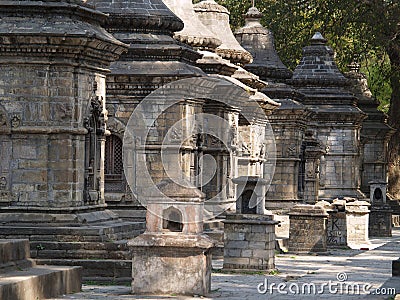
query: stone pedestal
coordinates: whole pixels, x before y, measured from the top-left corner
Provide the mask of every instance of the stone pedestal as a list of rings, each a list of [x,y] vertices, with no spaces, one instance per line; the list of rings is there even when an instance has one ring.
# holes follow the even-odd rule
[[[224,225],[224,259],[223,268],[229,270],[270,270],[275,268],[275,225],[280,222],[273,220],[273,215],[238,214],[227,215]]]
[[[131,249],[133,258],[132,263],[132,294],[157,294],[206,295],[210,292],[211,280],[211,252],[214,242],[208,237],[202,234],[203,224],[204,194],[186,182],[179,184],[169,179],[160,182],[157,186],[160,195],[152,194],[147,205],[146,228],[145,233],[128,242],[128,245]]]
[[[328,214],[322,207],[313,205],[296,205],[289,213],[290,224],[289,235],[289,252],[304,253],[327,252],[327,224]]]
[[[355,201],[346,203],[346,212],[347,234],[347,243],[349,247],[354,248],[358,248],[361,246],[369,244],[368,237],[369,213],[369,208],[370,204],[365,201],[360,201],[359,200]]]
[[[387,182],[382,180],[374,180],[369,182],[370,186],[370,195],[371,209],[369,219],[369,236],[384,237],[392,237],[392,214],[393,212],[390,206],[387,202],[386,192],[387,190]]]
[[[161,234],[163,233],[144,233],[130,242],[129,245],[132,249],[133,260],[132,261],[132,293],[137,294],[156,294],[207,295],[211,287],[211,254],[210,250],[214,243],[205,235],[181,235],[177,233]]]
[[[400,259],[392,261],[392,276],[400,276]]]
[[[327,246],[336,247],[342,247],[347,245],[347,234],[346,221],[345,204],[345,200],[339,200],[335,199],[332,204],[323,200],[316,203],[315,205],[324,208],[329,215],[328,219],[327,228]]]
[[[369,236],[380,237],[392,237],[392,211],[390,206],[386,204],[382,206],[372,206],[370,211],[369,222]]]

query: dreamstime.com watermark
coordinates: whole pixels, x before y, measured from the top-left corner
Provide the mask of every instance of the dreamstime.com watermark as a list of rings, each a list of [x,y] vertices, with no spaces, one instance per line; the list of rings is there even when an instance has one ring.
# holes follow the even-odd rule
[[[290,283],[286,282],[276,283],[270,283],[266,277],[257,287],[258,294],[266,294],[273,295],[271,294],[292,295],[319,295],[324,294],[347,295],[382,295],[386,296],[396,295],[396,288],[381,288],[373,289],[372,285],[368,283],[350,282],[349,283],[347,273],[341,272],[336,275],[336,281],[329,280],[328,282],[318,283],[319,284],[311,283]]]

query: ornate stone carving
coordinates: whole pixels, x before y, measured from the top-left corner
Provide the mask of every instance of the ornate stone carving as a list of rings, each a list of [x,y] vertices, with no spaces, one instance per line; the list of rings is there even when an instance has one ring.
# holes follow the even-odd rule
[[[19,128],[17,127],[21,126],[21,116],[19,115],[14,115],[11,120],[11,127],[14,128]]]
[[[5,190],[7,186],[7,181],[6,177],[2,176],[1,178],[0,176],[0,190]]]

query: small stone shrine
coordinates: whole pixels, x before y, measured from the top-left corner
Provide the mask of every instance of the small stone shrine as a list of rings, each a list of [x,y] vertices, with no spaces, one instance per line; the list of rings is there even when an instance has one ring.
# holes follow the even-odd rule
[[[206,295],[210,292],[211,282],[211,250],[215,243],[210,238],[203,234],[203,224],[204,194],[187,182],[178,183],[168,179],[160,182],[156,187],[164,195],[152,195],[147,201],[146,232],[127,243],[132,251],[132,294],[153,294]]]
[[[392,210],[390,206],[387,202],[386,189],[387,191],[387,182],[380,180],[370,181],[370,200],[371,206],[369,218],[369,236],[380,237],[388,237],[392,236]]]
[[[224,224],[224,259],[223,268],[229,270],[270,270],[275,268],[275,227],[279,222],[274,220],[273,214],[265,214],[265,189],[266,181],[259,177],[255,176],[241,176],[232,180],[237,186],[237,190],[236,214],[227,214]]]

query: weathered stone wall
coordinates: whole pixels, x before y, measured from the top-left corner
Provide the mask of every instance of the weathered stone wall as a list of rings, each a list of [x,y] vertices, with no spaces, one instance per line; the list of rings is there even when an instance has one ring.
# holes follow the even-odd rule
[[[64,66],[32,65],[25,66],[17,65],[6,67],[1,82],[1,91],[3,91],[2,104],[12,119],[12,157],[8,162],[12,167],[8,176],[9,187],[11,192],[13,205],[22,206],[61,207],[78,206],[83,205],[85,137],[86,130],[82,125],[83,119],[88,113],[88,100],[92,97],[95,75],[88,71],[76,72],[73,67],[68,68]]]
[[[275,171],[271,185],[267,193],[267,199],[266,204],[268,209],[275,207],[279,209],[285,206],[281,201],[294,201],[298,200],[298,181],[300,162],[301,145],[305,134],[297,124],[286,125],[285,123],[278,122],[274,122],[274,115],[270,116],[276,144],[276,162]]]
[[[326,148],[326,153],[321,160],[320,181],[320,194],[321,199],[331,199],[340,196],[353,195],[357,195],[357,188],[360,184],[359,173],[359,149],[360,145],[359,140],[359,126],[348,127],[336,126],[332,123],[332,127],[326,128],[325,125],[317,125],[316,134],[318,138]]]

